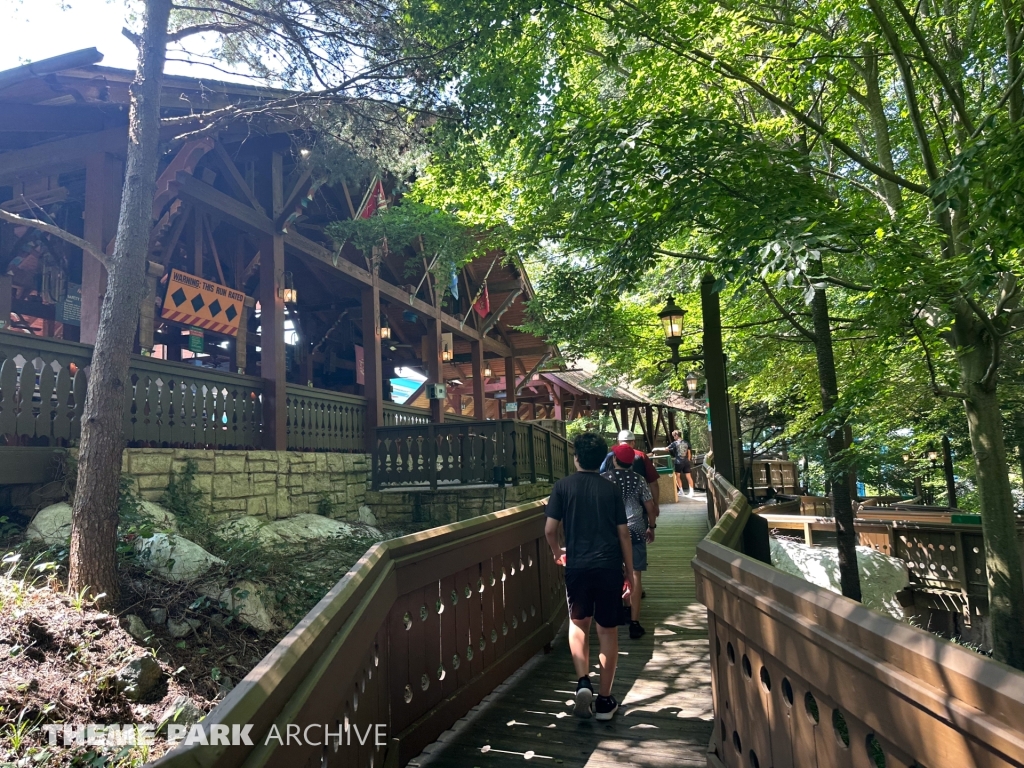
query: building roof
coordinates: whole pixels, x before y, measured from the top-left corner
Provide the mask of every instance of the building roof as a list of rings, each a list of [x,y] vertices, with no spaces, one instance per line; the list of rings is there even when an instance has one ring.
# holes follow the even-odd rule
[[[544,372],[542,376],[575,390],[584,395],[590,395],[601,399],[612,400],[632,405],[666,406],[679,410],[697,413],[704,413],[704,402],[684,398],[680,395],[656,398],[644,394],[639,388],[616,383],[606,383],[599,380],[592,372],[576,369]]]

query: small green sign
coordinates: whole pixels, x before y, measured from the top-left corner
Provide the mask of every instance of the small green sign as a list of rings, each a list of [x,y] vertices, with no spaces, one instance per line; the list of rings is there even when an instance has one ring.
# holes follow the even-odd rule
[[[951,524],[969,524],[982,525],[981,516],[972,514],[951,514]]]
[[[189,333],[189,342],[188,347],[191,352],[199,354],[204,352],[204,332],[201,328],[191,327]]]

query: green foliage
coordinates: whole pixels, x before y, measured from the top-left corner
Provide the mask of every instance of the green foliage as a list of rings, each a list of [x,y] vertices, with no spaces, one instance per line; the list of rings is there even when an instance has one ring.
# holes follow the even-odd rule
[[[580,435],[589,431],[596,432],[601,435],[607,437],[614,434],[614,422],[608,414],[600,412],[597,412],[574,419],[566,423],[566,437],[571,443]]]
[[[204,546],[209,543],[212,533],[204,501],[203,493],[195,484],[195,478],[198,472],[198,465],[193,459],[187,459],[183,468],[178,472],[172,472],[167,488],[161,499],[161,503],[176,516],[179,529],[182,535]]]
[[[143,514],[141,500],[135,491],[135,484],[132,478],[122,474],[119,479],[118,505],[119,533],[122,537],[132,534],[145,538],[153,535],[152,522]]]
[[[336,505],[333,501],[329,492],[322,491],[318,494],[316,508],[316,514],[326,517],[333,517],[336,509]]]
[[[458,215],[411,200],[405,200],[369,218],[358,218],[339,221],[328,226],[327,232],[335,241],[339,250],[349,243],[368,256],[376,248],[385,253],[404,253],[422,250],[423,256],[413,255],[407,259],[407,276],[422,272],[424,256],[443,293],[449,289],[451,278],[463,265],[484,254],[493,246],[494,234],[479,231],[463,221]]]
[[[623,377],[678,390],[683,377],[663,377],[656,364],[667,356],[654,316],[669,292],[688,310],[683,349],[700,341],[696,286],[705,268],[720,278],[732,391],[747,413],[771,413],[774,424],[746,442],[789,446],[791,454],[808,456],[813,473],[822,471],[824,431],[837,415],[821,413],[814,348],[792,323],[810,324],[806,303],[814,288],[827,285],[840,393],[838,420],[853,424],[855,444],[841,459],[871,486],[905,493],[924,468],[901,460],[949,434],[962,487],[961,506],[975,506],[974,466],[961,404],[934,394],[962,387],[953,323],[968,297],[984,315],[999,315],[1001,273],[1023,269],[1024,139],[1008,115],[1002,16],[999,7],[971,1],[925,20],[918,39],[891,10],[901,43],[916,53],[928,46],[944,51],[950,34],[964,44],[959,54],[912,74],[921,101],[949,105],[950,94],[934,71],[939,65],[959,90],[963,109],[910,114],[902,79],[874,9],[853,3],[814,2],[765,14],[763,5],[665,2],[444,4],[410,0],[410,18],[418,35],[436,45],[469,38],[452,59],[450,85],[460,102],[462,123],[441,127],[434,162],[413,192],[435,206],[457,206],[463,216],[508,223],[509,247],[526,255],[536,291],[527,328],[556,340],[568,358],[590,356],[609,379]],[[1024,366],[1010,300],[1002,312],[1001,393],[1008,418],[1024,403],[1020,386]],[[1014,443],[1024,444],[1024,422],[1006,419]],[[883,114],[872,113],[865,93],[877,88]],[[964,117],[973,122],[972,134],[957,123]]]

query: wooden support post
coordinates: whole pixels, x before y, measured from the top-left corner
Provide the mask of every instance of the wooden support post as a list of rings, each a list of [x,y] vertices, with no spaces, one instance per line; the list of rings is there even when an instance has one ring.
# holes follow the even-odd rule
[[[425,459],[428,463],[429,484],[432,491],[437,490],[437,462],[438,450],[435,424],[431,423],[428,427],[428,437],[426,447],[426,455]],[[444,400],[431,400],[433,410],[433,403],[440,403],[442,415]]]
[[[628,407],[624,402],[620,401],[620,410],[619,431],[630,429]]]
[[[243,304],[239,321],[239,328],[234,342],[235,366],[237,374],[245,374],[247,365],[248,325],[249,320],[252,309],[255,305],[255,301],[252,297],[246,296]]]
[[[13,292],[12,276],[8,274],[0,274],[0,330],[6,330],[10,327],[11,308]]]
[[[374,279],[372,286],[364,286],[361,290],[361,296],[364,372],[364,390],[366,401],[365,446],[367,452],[373,455],[376,451],[376,429],[384,424],[382,382],[382,346],[380,326],[380,302],[379,279],[376,267],[371,271]]]
[[[670,443],[672,441],[671,433],[677,430],[675,412],[672,408],[667,408],[668,416],[668,422],[669,435],[668,437]]]
[[[287,450],[286,417],[286,382],[284,328],[284,302],[278,290],[284,287],[284,236],[264,234],[261,239],[260,281],[261,329],[261,375],[264,381],[263,398],[263,419],[264,447],[269,450]],[[275,217],[280,212],[278,208],[283,205],[283,174],[281,154],[274,152],[271,161],[271,174],[272,196]]]
[[[158,280],[164,274],[164,267],[157,262],[147,261],[146,290],[140,305],[138,336],[140,350],[142,355],[149,356],[152,352],[154,340],[155,310],[156,296]]]
[[[193,219],[193,274],[200,278],[204,278],[203,271],[204,267],[203,258],[203,249],[204,237],[203,233],[205,216],[199,209],[195,209]]]
[[[517,403],[516,390],[516,362],[515,358],[510,356],[505,358],[505,375],[506,397],[504,407],[505,411],[504,418],[517,419],[517,410],[508,410],[507,403]]]
[[[119,176],[119,165],[115,158],[105,153],[96,153],[86,160],[86,194],[83,238],[103,250],[116,232]],[[105,268],[93,256],[83,253],[81,299],[80,342],[88,344],[95,344],[99,325],[103,299],[106,290],[107,276]]]
[[[562,394],[560,388],[554,386],[552,390],[553,404],[553,417],[557,420],[563,420],[563,415]]]
[[[441,361],[442,347],[441,337],[442,329],[439,317],[427,317],[427,329],[425,350],[426,356],[425,364],[429,383],[444,384],[442,360]],[[444,418],[446,398],[429,400],[431,415],[431,422],[435,424],[444,423]]]
[[[655,437],[656,439],[653,411],[653,407],[649,404],[645,406],[645,418],[644,425],[647,451],[650,452],[655,446]]]
[[[483,375],[484,361],[482,341],[470,341],[473,385],[473,415],[474,419],[481,421],[486,419],[485,406],[485,384]]]
[[[739,478],[734,472],[727,381],[721,330],[720,296],[714,290],[715,277],[709,274],[702,279],[701,288],[703,333],[703,345],[708,399],[711,416],[711,431],[715,470],[727,481],[735,485]]]

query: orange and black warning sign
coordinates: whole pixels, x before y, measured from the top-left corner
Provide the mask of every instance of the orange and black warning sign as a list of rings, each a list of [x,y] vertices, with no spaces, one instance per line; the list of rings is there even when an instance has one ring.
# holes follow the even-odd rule
[[[161,313],[162,318],[226,335],[236,336],[240,323],[246,294],[175,269],[170,274]]]

